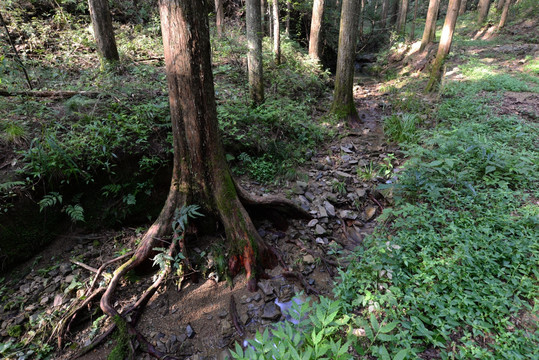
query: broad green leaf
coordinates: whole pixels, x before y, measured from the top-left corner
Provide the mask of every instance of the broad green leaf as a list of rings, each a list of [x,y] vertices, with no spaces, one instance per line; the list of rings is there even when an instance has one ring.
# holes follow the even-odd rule
[[[375,334],[379,332],[379,324],[377,320],[375,315],[372,312],[370,316],[370,321],[372,328]]]
[[[393,358],[393,360],[404,360],[406,357],[408,353],[408,349],[401,349]]]
[[[379,333],[387,333],[392,331],[398,324],[398,322],[393,322],[386,324],[380,327]]]

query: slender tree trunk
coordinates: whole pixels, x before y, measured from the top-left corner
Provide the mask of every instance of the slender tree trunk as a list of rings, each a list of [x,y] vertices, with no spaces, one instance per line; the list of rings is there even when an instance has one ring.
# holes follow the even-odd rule
[[[402,33],[403,34],[405,33],[405,29],[407,17],[408,8],[409,4],[409,0],[401,0],[401,4],[398,18],[397,23],[397,27],[396,29],[398,33]]]
[[[415,24],[417,17],[417,12],[419,0],[415,0],[414,5],[414,12],[413,19],[411,27],[410,40],[413,41],[415,37]]]
[[[388,24],[387,25],[388,20],[388,16],[389,4],[390,0],[383,0],[382,4],[381,19],[380,18],[381,24],[383,29],[387,28]]]
[[[460,0],[449,0],[449,3],[445,20],[436,57],[433,64],[429,81],[426,90],[428,92],[432,91],[436,88],[440,81],[442,73],[442,67],[445,60],[450,51],[455,26],[458,15],[460,3]]]
[[[346,119],[352,126],[356,126],[359,122],[359,116],[354,103],[353,90],[354,74],[355,52],[356,39],[358,26],[358,0],[343,0],[341,15],[339,37],[338,54],[334,94],[334,98],[331,109],[332,112],[342,119]]]
[[[481,26],[487,18],[488,14],[490,8],[491,0],[479,0],[478,7],[478,24]]]
[[[273,43],[274,37],[273,28],[274,30],[273,25],[272,4],[272,0],[267,0],[269,1],[267,4],[267,20],[268,18],[267,25],[268,27],[267,32],[270,38],[272,45]]]
[[[360,2],[360,6],[359,13],[360,11],[359,29],[359,33],[360,39],[363,35],[364,20],[365,14],[365,0],[361,0]]]
[[[278,0],[272,0],[273,18],[273,30],[274,36],[273,49],[275,61],[276,65],[280,65],[281,61],[280,35],[280,28],[279,13]]]
[[[427,14],[425,26],[420,47],[420,51],[424,50],[425,48],[431,40],[431,36],[432,30],[436,28],[436,21],[440,0],[430,0],[428,9]]]
[[[285,32],[288,37],[290,36],[290,22],[292,6],[291,7],[292,3],[291,0],[287,0],[286,3],[287,14],[285,26]]]
[[[467,0],[461,0],[460,6],[459,9],[459,16],[465,15],[464,14],[466,11],[467,4]]]
[[[261,104],[264,100],[263,66],[262,57],[262,42],[261,9],[261,5],[260,0],[246,0],[246,27],[248,47],[248,72],[250,96],[252,103],[256,106]]]
[[[397,20],[398,20],[398,16],[399,6],[400,0],[394,0],[392,3],[392,5],[390,15],[390,23],[393,25],[391,26],[396,26]]]
[[[223,36],[224,26],[224,13],[223,0],[215,0],[216,20],[217,35],[221,37]]]
[[[269,32],[266,33],[267,28],[266,27],[266,20],[265,16],[266,12],[266,0],[259,0],[260,2],[260,17],[261,27],[263,32],[261,36],[262,36],[262,39],[265,35],[269,35]],[[245,0],[246,8],[247,6],[247,2],[250,0]]]
[[[505,24],[508,16],[509,8],[511,4],[511,0],[505,0],[505,2],[501,16],[500,21],[498,25],[498,30],[504,27]]]
[[[324,9],[324,0],[314,0],[313,4],[311,26],[310,30],[309,45],[309,56],[313,59],[320,60],[320,39],[321,29],[323,21]]]
[[[102,60],[113,63],[119,61],[119,56],[114,35],[111,16],[108,4],[108,0],[88,0],[90,15],[92,23],[94,35],[97,45],[98,51]]]
[[[498,0],[496,7],[498,11],[501,11],[504,7],[505,1],[507,0]]]

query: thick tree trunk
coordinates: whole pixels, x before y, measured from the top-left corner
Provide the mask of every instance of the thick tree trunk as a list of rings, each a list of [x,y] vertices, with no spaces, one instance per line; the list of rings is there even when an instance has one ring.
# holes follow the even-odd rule
[[[279,13],[278,0],[272,0],[273,18],[273,31],[274,35],[273,42],[273,47],[274,57],[276,65],[280,65],[281,61],[280,35],[280,26]]]
[[[442,67],[445,60],[450,51],[455,26],[458,15],[460,3],[460,0],[449,0],[449,2],[446,17],[444,23],[436,57],[433,64],[429,81],[427,85],[426,91],[429,92],[434,90],[439,82],[442,74]]]
[[[461,0],[461,1],[459,9],[459,14],[457,15],[461,16],[465,14],[467,5],[467,0]]]
[[[412,25],[411,24],[410,40],[412,40],[413,41],[415,37],[415,24],[417,17],[417,12],[419,0],[415,0],[414,5],[414,11]]]
[[[260,0],[246,0],[246,27],[248,47],[248,54],[247,58],[248,62],[248,72],[250,97],[253,105],[260,105],[264,100],[263,66],[262,57],[262,37],[261,10],[261,4]]]
[[[498,0],[497,4],[496,5],[497,10],[500,11],[504,8],[505,2],[507,0]]]
[[[357,125],[359,118],[354,102],[353,91],[355,52],[356,39],[358,24],[358,0],[344,0],[342,5],[339,37],[338,54],[334,94],[334,98],[331,109],[332,112],[342,119],[346,119],[353,126]]]
[[[511,4],[511,0],[505,0],[505,2],[501,16],[500,21],[498,25],[498,30],[504,27],[505,24],[508,16],[509,8]]]
[[[221,37],[223,36],[224,26],[224,13],[223,0],[215,0],[216,21],[217,34],[220,38]]]
[[[97,48],[102,60],[106,62],[115,62],[119,61],[119,56],[116,44],[112,25],[112,21],[108,4],[108,0],[88,0],[89,10],[93,28],[94,36],[97,44]]]
[[[435,29],[437,16],[440,0],[430,0],[428,9],[427,14],[425,26],[421,42],[420,49],[418,50],[422,51],[428,44],[431,40],[431,34],[433,29]]]
[[[401,4],[399,8],[399,13],[397,21],[396,31],[399,33],[404,33],[406,24],[407,14],[408,10],[409,0],[401,0]]]
[[[324,0],[314,0],[313,4],[311,26],[310,30],[309,45],[309,56],[313,59],[320,60],[320,37],[321,29],[323,21],[324,7]]]
[[[479,0],[478,7],[478,25],[482,25],[486,19],[490,8],[491,0]]]
[[[391,21],[389,21],[392,26],[395,27],[397,22],[398,16],[399,6],[400,0],[393,0],[392,4],[391,2],[390,20]]]
[[[381,26],[383,29],[387,28],[388,24],[387,25],[388,19],[388,13],[390,0],[383,0],[382,7],[381,16],[380,23],[381,21]]]

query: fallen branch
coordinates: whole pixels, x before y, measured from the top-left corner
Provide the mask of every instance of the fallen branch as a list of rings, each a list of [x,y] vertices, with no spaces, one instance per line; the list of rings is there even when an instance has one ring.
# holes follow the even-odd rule
[[[98,269],[92,267],[76,260],[72,259],[70,261],[74,264],[75,264],[85,269],[94,273],[98,273]]]
[[[96,97],[100,95],[100,92],[84,91],[46,91],[48,90],[40,91],[14,91],[0,90],[0,96],[8,97],[17,96],[41,97],[48,98],[67,98],[72,97],[78,95],[89,97]]]
[[[230,298],[229,310],[233,324],[237,331],[240,336],[243,337],[244,335],[244,330],[239,318],[237,311],[235,300],[233,295],[231,295]]]

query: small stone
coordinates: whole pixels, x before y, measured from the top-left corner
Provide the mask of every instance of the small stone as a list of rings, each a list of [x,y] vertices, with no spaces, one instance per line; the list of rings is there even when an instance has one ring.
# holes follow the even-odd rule
[[[186,334],[188,338],[192,339],[195,335],[196,334],[194,330],[190,324],[188,323],[187,327],[186,328]]]
[[[376,208],[374,207],[367,207],[365,210],[365,221],[372,219],[376,212]]]
[[[343,210],[341,211],[340,212],[340,217],[344,219],[353,220],[357,219],[358,215],[352,211],[350,210]]]
[[[75,276],[71,274],[71,275],[66,276],[64,280],[65,283],[70,284],[74,279],[75,281]]]
[[[228,311],[224,310],[222,310],[219,314],[219,318],[223,319],[227,317],[228,315]]]
[[[281,316],[281,310],[275,303],[271,302],[265,305],[263,313],[261,317],[263,319],[275,321],[278,320]]]
[[[65,276],[69,273],[71,272],[71,264],[69,263],[62,263],[59,267],[59,271],[61,274],[61,275]]]
[[[269,281],[262,281],[258,283],[259,287],[267,298],[268,297],[274,296],[274,288]]]
[[[326,245],[328,244],[328,240],[325,238],[323,238],[317,237],[316,240],[315,240],[317,244]]]
[[[56,294],[56,295],[53,302],[53,306],[59,306],[63,304],[64,303],[64,299],[62,295],[60,294]]]
[[[311,278],[310,278],[308,280],[308,284],[312,286],[313,284],[314,286],[315,280]]]
[[[317,235],[321,235],[325,234],[326,231],[321,225],[317,224],[315,228],[315,232]]]
[[[314,257],[310,254],[308,254],[303,257],[303,262],[304,262],[310,265],[311,263],[312,265],[315,261]]]
[[[213,318],[213,316],[211,315],[207,315],[206,318],[208,320],[212,320]]]
[[[247,313],[243,313],[240,317],[241,324],[242,323],[246,325],[249,322],[250,318],[248,314]]]
[[[181,343],[185,342],[187,339],[187,335],[185,334],[180,334],[177,338],[178,342]]]
[[[327,218],[328,214],[325,208],[321,206],[319,208],[318,214],[320,215],[317,217],[322,218]]]
[[[359,198],[364,198],[366,195],[366,189],[360,188],[355,190],[356,193]]]
[[[303,195],[311,202],[312,202],[316,199],[315,198],[314,194],[308,191]]]
[[[329,202],[328,201],[324,201],[324,207],[327,212],[328,215],[332,217],[335,217],[335,209],[333,205]]]
[[[24,306],[24,310],[27,312],[31,312],[34,311],[37,307],[36,305],[32,304],[30,305],[29,305],[25,307]]]
[[[260,301],[262,297],[260,293],[256,293],[253,297],[253,300],[257,302],[259,302]]]
[[[309,227],[313,227],[318,224],[318,219],[314,219],[310,221],[307,225]]]
[[[49,302],[50,298],[48,296],[44,296],[40,301],[40,305],[44,306],[45,305]]]

